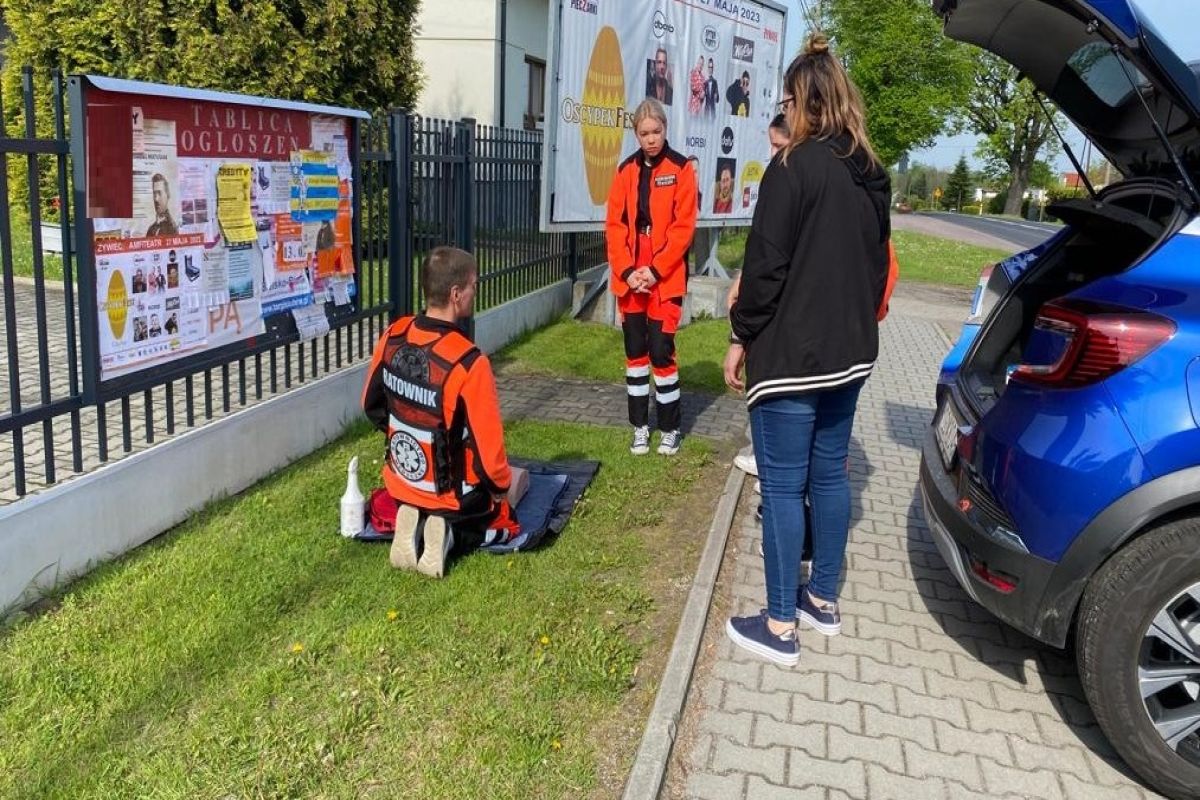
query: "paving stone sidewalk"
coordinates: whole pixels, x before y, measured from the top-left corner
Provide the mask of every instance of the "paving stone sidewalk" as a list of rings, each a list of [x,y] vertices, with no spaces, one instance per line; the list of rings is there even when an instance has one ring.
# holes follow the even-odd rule
[[[522,375],[503,371],[496,378],[505,420],[530,418],[622,427],[628,427],[625,385],[541,376]],[[744,401],[730,394],[716,396],[689,392],[684,385],[681,400],[682,428],[685,435],[697,435],[720,440],[743,440],[748,421]],[[651,402],[651,423],[655,422]]]
[[[727,615],[756,613],[764,604],[764,577],[753,507],[757,499],[747,482],[735,521],[663,797],[676,798],[872,798],[928,799],[970,797],[1096,799],[1158,797],[1137,781],[1108,744],[1086,704],[1072,658],[1005,627],[968,599],[945,567],[929,537],[916,489],[920,446],[931,412],[936,371],[948,343],[932,321],[895,307],[882,329],[882,359],[862,395],[851,447],[854,507],[842,599],[844,634],[830,639],[803,629],[801,665],[790,670],[735,650],[723,632]]]

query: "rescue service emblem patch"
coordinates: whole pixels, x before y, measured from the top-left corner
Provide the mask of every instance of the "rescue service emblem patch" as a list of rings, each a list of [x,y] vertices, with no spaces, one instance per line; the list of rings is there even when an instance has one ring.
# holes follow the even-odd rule
[[[429,378],[429,366],[427,353],[423,349],[404,344],[397,350],[391,360],[391,367],[399,376],[412,380],[428,383]]]
[[[389,442],[389,450],[393,467],[403,478],[415,482],[425,477],[427,470],[427,458],[418,441],[411,435],[404,431],[395,431]]]
[[[676,184],[676,175],[665,175],[663,176],[659,176],[654,179],[655,186],[658,187],[668,186]]]

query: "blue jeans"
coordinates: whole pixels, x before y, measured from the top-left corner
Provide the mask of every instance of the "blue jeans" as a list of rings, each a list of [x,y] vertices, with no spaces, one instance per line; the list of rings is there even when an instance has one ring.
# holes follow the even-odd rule
[[[845,554],[850,517],[850,487],[847,466],[848,449],[857,400],[864,381],[828,390],[763,400],[750,411],[754,449],[762,488],[763,508],[763,542],[768,614],[777,621],[795,620],[801,551],[806,533],[803,504],[806,491],[810,496],[812,524],[813,564],[809,590],[819,600],[837,602],[837,585]]]

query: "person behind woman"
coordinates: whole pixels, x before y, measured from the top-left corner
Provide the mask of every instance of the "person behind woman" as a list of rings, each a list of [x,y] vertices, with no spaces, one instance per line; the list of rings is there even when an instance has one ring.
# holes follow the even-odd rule
[[[632,118],[639,149],[620,164],[609,192],[606,221],[606,244],[610,270],[610,288],[616,296],[624,335],[629,422],[635,427],[630,450],[637,456],[649,452],[649,376],[653,370],[658,428],[663,432],[657,452],[664,455],[677,454],[682,440],[679,385],[674,338],[679,325],[687,277],[685,258],[693,237],[697,216],[697,184],[695,170],[668,144],[666,114],[662,104],[650,97],[637,106]]]
[[[846,461],[857,397],[878,355],[877,311],[883,300],[888,272],[890,182],[868,142],[862,98],[821,34],[814,34],[786,71],[783,89],[791,139],[765,171],[746,249],[741,287],[731,313],[731,344],[725,360],[725,380],[732,389],[746,391],[763,498],[763,540],[767,607],[760,615],[729,618],[726,632],[738,646],[767,659],[792,666],[800,660],[795,617],[829,636],[839,631],[838,581],[847,542],[851,503]],[[806,487],[811,499],[815,546],[811,579],[804,591],[798,591],[800,552],[805,533],[803,506]]]

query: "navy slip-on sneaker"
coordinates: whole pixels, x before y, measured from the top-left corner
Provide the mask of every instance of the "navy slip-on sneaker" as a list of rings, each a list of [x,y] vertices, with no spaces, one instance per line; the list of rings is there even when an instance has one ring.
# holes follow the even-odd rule
[[[786,666],[795,666],[800,660],[799,645],[794,628],[781,635],[777,635],[771,632],[767,624],[768,617],[764,611],[757,615],[745,617],[732,617],[727,621],[726,630],[732,641],[740,647],[758,656]]]
[[[827,636],[839,635],[841,629],[841,619],[838,604],[814,599],[802,584],[799,593],[797,612],[801,623]]]

